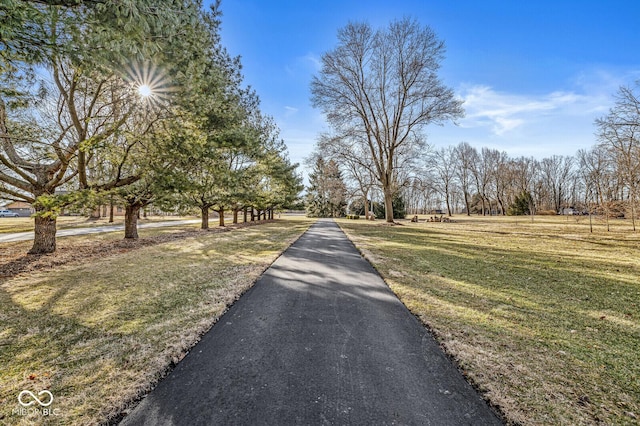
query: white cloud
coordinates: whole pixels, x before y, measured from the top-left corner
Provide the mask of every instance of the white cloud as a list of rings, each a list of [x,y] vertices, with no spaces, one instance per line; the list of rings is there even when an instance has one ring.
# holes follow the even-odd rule
[[[322,65],[320,57],[313,53],[308,53],[304,55],[296,57],[288,64],[284,68],[287,74],[292,77],[301,77],[305,79],[309,79],[311,75],[315,74],[320,70]]]
[[[299,110],[298,108],[293,107],[289,106],[285,106],[284,108],[285,110],[284,117],[287,118],[288,118],[296,114]]]
[[[574,155],[577,150],[591,147],[595,142],[595,119],[605,114],[612,105],[614,94],[620,85],[633,85],[640,75],[640,71],[619,71],[586,70],[554,90],[540,93],[508,92],[484,84],[463,84],[457,91],[459,97],[463,99],[466,117],[458,121],[459,125],[429,126],[428,141],[435,146],[455,145],[465,140],[478,148],[485,146],[502,150],[513,156],[525,155],[540,158],[551,155]]]
[[[301,59],[305,62],[316,72],[320,70],[322,66],[321,58],[317,55],[312,53],[308,53]]]
[[[540,95],[528,95],[500,92],[488,86],[480,85],[464,85],[461,90],[461,96],[465,101],[466,117],[460,121],[460,125],[466,128],[481,127],[488,127],[494,135],[503,136],[532,124],[544,122],[547,117],[563,115],[572,116],[581,116],[592,115],[594,111],[602,110],[602,98],[598,96],[591,96],[565,91],[557,91]]]

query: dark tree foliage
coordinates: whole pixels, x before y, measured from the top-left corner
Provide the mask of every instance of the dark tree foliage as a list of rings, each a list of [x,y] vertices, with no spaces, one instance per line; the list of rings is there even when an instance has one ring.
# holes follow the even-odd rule
[[[523,215],[530,215],[530,207],[533,203],[533,199],[530,193],[526,191],[524,191],[516,197],[513,203],[508,207],[507,214],[512,216]]]
[[[316,161],[314,168],[309,177],[310,184],[307,190],[307,215],[310,217],[340,217],[345,215],[347,203],[346,202],[346,187],[340,171],[337,164],[332,160],[325,162],[323,158],[319,157]]]

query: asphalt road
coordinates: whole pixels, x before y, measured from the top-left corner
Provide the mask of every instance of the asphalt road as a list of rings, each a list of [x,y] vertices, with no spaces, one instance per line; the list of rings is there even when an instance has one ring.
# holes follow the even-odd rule
[[[415,317],[401,303],[333,221],[320,220],[279,258],[260,279],[218,322],[164,380],[122,421],[121,425],[249,425],[332,424],[494,425],[503,424],[445,356],[437,344]]]
[[[124,231],[124,225],[106,225],[102,226],[81,228],[58,229],[56,233],[56,237],[60,237],[108,232]],[[192,220],[164,221],[160,222],[138,223],[138,228],[152,228],[172,226],[177,226],[186,224],[199,223],[201,219],[194,219]],[[32,231],[27,232],[0,234],[0,243],[7,242],[22,241],[33,240],[34,236],[34,232]]]

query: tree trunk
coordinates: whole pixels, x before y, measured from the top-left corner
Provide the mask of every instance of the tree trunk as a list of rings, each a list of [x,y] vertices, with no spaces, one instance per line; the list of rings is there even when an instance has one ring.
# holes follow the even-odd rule
[[[451,217],[452,215],[452,213],[450,205],[450,198],[448,193],[447,192],[445,199],[446,197],[446,203],[448,216]]]
[[[140,206],[136,204],[132,205],[127,204],[125,208],[125,239],[138,239],[138,232],[137,227],[139,211],[140,211]]]
[[[531,216],[531,220],[532,224],[534,222],[535,214],[535,204],[532,202],[534,201],[530,201],[529,204],[529,212]],[[530,199],[532,200],[532,198]]]
[[[201,229],[205,230],[209,229],[209,207],[201,207]]]
[[[394,223],[393,210],[393,196],[389,188],[385,188],[384,190],[385,212],[385,219],[387,223]]]
[[[635,191],[631,191],[630,197],[631,215],[633,231],[634,233],[636,230],[635,211]]]
[[[110,197],[109,214],[109,223],[113,223],[114,221],[114,207],[113,196]]]
[[[225,226],[224,217],[224,210],[225,209],[221,208],[218,210],[219,216],[219,226],[223,227]]]
[[[56,218],[36,216],[35,219],[34,240],[32,248],[27,252],[30,254],[40,254],[53,253],[56,249]]]
[[[234,209],[233,212],[233,224],[237,224],[238,222],[238,209]]]
[[[497,197],[497,209],[499,205],[500,213],[502,216],[506,216],[506,213],[502,199],[499,197]]]
[[[467,213],[467,216],[470,216],[470,208],[469,195],[465,190],[464,193],[464,197],[465,205]]]
[[[251,207],[251,220],[252,222],[255,221],[255,212],[253,207]]]
[[[369,220],[369,207],[368,192],[364,192],[364,202],[365,216],[365,220]]]
[[[244,207],[243,212],[243,222],[246,223],[248,218],[248,208],[246,207]]]

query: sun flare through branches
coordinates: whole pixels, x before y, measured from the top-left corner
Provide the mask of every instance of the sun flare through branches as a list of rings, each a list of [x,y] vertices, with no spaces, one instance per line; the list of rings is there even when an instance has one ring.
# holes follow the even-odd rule
[[[144,84],[138,87],[138,93],[143,97],[148,97],[152,95],[153,93],[151,87],[145,84]]]
[[[153,63],[146,63],[131,65],[126,68],[125,79],[130,83],[132,88],[143,101],[155,105],[167,102],[170,98],[171,92],[175,91],[175,87],[171,83],[170,79]]]

